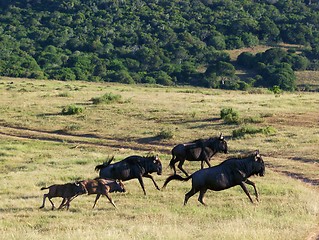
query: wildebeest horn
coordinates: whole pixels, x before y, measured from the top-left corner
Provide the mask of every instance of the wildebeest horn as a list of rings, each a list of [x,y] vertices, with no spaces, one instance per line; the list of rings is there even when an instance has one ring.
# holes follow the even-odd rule
[[[220,133],[220,137],[218,138],[223,139],[224,138],[223,133]]]
[[[258,160],[256,159],[260,157],[259,150],[256,150],[255,153],[255,159]]]
[[[75,182],[75,185],[78,186],[80,185],[79,182]]]

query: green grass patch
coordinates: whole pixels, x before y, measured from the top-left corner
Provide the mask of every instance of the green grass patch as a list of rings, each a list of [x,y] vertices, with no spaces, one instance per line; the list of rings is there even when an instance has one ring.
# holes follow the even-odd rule
[[[232,135],[232,137],[236,138],[240,138],[245,136],[246,135],[262,134],[267,135],[271,135],[276,133],[278,131],[273,127],[269,126],[260,128],[261,127],[245,126],[238,129],[233,130]]]

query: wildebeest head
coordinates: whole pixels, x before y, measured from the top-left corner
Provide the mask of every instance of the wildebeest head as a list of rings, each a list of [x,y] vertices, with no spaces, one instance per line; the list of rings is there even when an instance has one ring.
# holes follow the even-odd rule
[[[228,148],[226,140],[225,140],[223,135],[222,132],[218,138],[213,138],[209,139],[210,143],[210,148],[216,151],[217,152],[224,152],[226,154],[228,152]]]
[[[254,156],[255,162],[254,161],[255,170],[255,174],[260,176],[264,176],[265,174],[265,167],[264,162],[260,154],[259,155],[259,150],[256,150],[255,153],[255,158]]]
[[[116,180],[116,187],[114,189],[115,192],[126,192],[125,186],[124,185],[122,181],[120,180]]]
[[[88,192],[84,184],[85,183],[79,182],[75,182],[73,186],[74,186],[75,192],[77,195],[86,194]]]
[[[158,156],[154,156],[152,157],[153,159],[152,164],[154,168],[154,169],[157,173],[159,175],[163,174],[162,173],[162,165],[160,160]]]

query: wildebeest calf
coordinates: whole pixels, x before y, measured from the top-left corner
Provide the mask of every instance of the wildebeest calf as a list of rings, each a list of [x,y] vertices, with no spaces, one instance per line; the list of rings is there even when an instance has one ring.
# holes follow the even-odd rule
[[[123,183],[121,181],[117,181],[112,179],[109,179],[97,178],[93,180],[84,180],[80,182],[84,185],[87,190],[87,192],[89,195],[93,194],[97,194],[93,207],[94,208],[97,202],[101,195],[102,195],[106,196],[112,205],[116,208],[116,206],[111,197],[108,193],[115,192],[125,192],[125,188]]]
[[[52,211],[55,207],[54,204],[51,199],[52,198],[58,197],[62,197],[63,199],[58,209],[60,209],[64,206],[66,206],[68,210],[70,205],[71,200],[75,198],[76,196],[87,193],[87,191],[84,185],[80,183],[68,183],[64,184],[55,184],[48,187],[42,187],[41,190],[48,189],[50,189],[48,193],[43,195],[43,203],[41,207],[39,208],[44,208],[45,204],[45,200],[47,197],[52,205]]]

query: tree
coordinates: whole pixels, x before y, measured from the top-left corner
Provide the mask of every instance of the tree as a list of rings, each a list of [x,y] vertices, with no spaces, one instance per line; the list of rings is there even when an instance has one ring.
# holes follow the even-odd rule
[[[267,17],[263,17],[265,18],[262,18],[259,24],[259,33],[260,39],[266,42],[276,42],[280,40],[280,31],[274,21],[271,20]]]
[[[171,77],[165,72],[160,70],[161,71],[154,72],[153,71],[152,76],[156,81],[156,83],[163,85],[169,86],[174,84],[174,83]]]
[[[255,64],[255,57],[252,53],[248,52],[242,52],[237,58],[237,64],[238,64],[243,67],[249,68],[253,68],[253,67]]]

